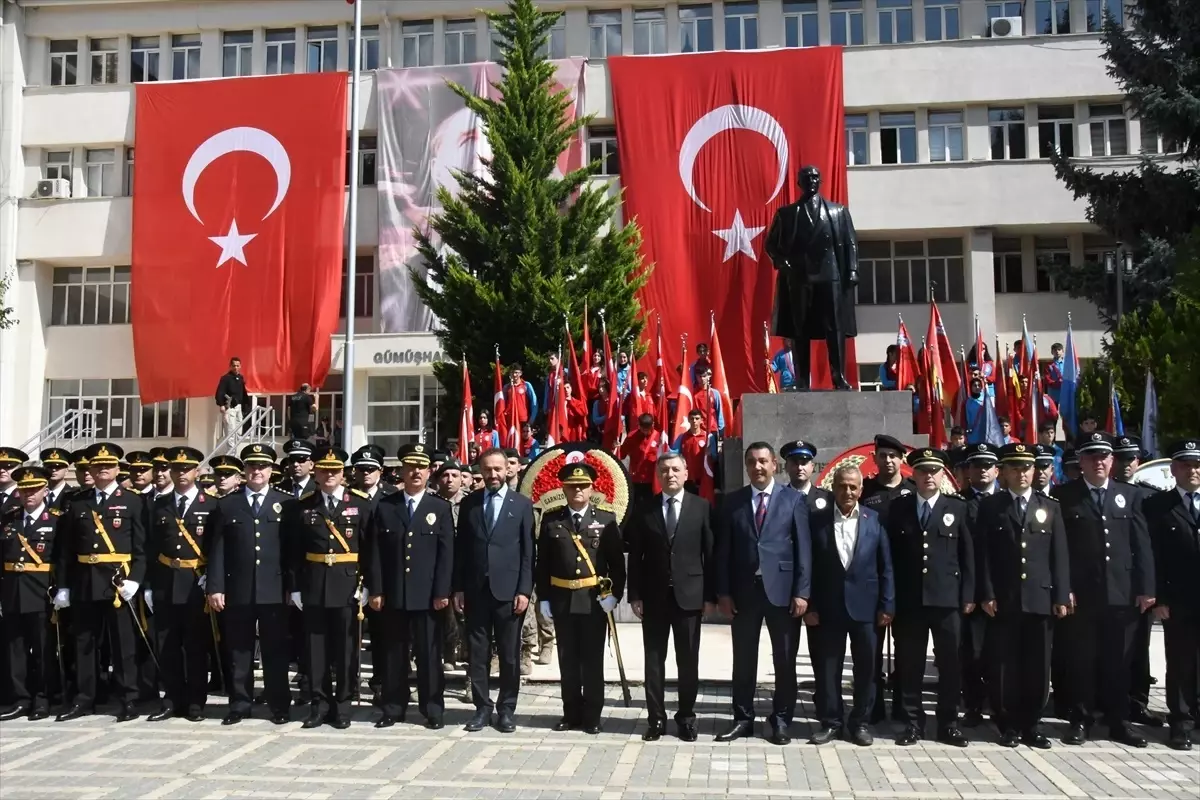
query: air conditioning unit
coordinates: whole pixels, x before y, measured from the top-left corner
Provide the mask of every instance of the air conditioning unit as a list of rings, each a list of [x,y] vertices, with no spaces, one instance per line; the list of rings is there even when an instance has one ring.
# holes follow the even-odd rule
[[[37,184],[35,196],[41,199],[70,199],[71,195],[71,187],[69,181],[61,178],[51,179],[39,180]]]
[[[1023,19],[1018,16],[1016,17],[1001,17],[992,19],[989,25],[989,33],[992,38],[1006,38],[1019,37],[1023,36]]]

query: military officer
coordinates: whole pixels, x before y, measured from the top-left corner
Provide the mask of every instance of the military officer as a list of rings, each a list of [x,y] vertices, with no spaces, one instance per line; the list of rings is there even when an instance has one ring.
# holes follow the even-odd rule
[[[1110,479],[1113,465],[1113,443],[1105,433],[1093,432],[1075,442],[1083,477],[1058,487],[1055,494],[1062,507],[1070,553],[1071,615],[1062,623],[1066,646],[1071,729],[1063,740],[1067,745],[1086,742],[1096,709],[1102,712],[1112,740],[1134,747],[1146,747],[1147,741],[1128,726],[1130,674],[1134,640],[1140,616],[1154,606],[1156,586],[1152,549],[1140,502],[1142,490]]]
[[[21,505],[20,513],[4,515],[0,522],[0,559],[3,563],[3,571],[0,575],[0,605],[6,620],[4,629],[15,707],[0,716],[0,720],[11,720],[27,714],[31,720],[45,719],[49,714],[48,682],[53,671],[53,646],[48,640],[48,593],[53,583],[51,556],[54,547],[56,528],[62,512],[46,503],[49,474],[44,467],[21,467],[13,472]]]
[[[144,495],[153,488],[153,466],[152,459],[149,453],[145,451],[131,451],[126,454],[126,463],[129,469],[130,490]]]
[[[303,496],[284,505],[282,532],[286,550],[285,569],[291,604],[302,611],[305,646],[304,665],[311,682],[312,706],[304,728],[316,728],[322,724],[322,709],[326,711],[324,720],[336,729],[348,728],[352,689],[350,669],[357,628],[355,621],[363,596],[359,567],[360,549],[370,510],[369,501],[361,492],[342,486],[342,476],[348,457],[344,450],[324,447],[314,464],[316,477],[305,482]],[[331,682],[321,680],[330,666],[334,675]]]
[[[245,465],[240,459],[230,455],[218,455],[209,460],[209,465],[212,469],[216,482],[217,497],[222,498],[238,492],[240,489]]]
[[[48,473],[48,480],[46,504],[49,508],[56,508],[60,510],[65,510],[71,487],[66,480],[71,464],[71,454],[64,449],[53,447],[42,450],[39,454],[39,460]]]
[[[385,728],[404,720],[411,697],[410,678],[410,651],[416,663],[418,708],[426,719],[425,727],[434,730],[444,727],[444,675],[441,654],[442,635],[439,613],[449,606],[453,574],[454,526],[451,505],[428,489],[430,460],[427,448],[421,443],[404,444],[397,453],[402,477],[401,490],[379,498],[369,525],[366,583],[372,608],[381,614],[385,651],[382,714],[375,727]]]
[[[76,486],[72,493],[68,498],[68,502],[78,496],[87,496],[95,486],[90,472],[86,448],[71,453],[71,462],[75,472]]]
[[[1062,512],[1056,500],[1033,492],[1034,453],[1031,446],[1013,442],[1000,448],[1000,462],[1006,489],[980,501],[972,537],[983,550],[977,582],[979,601],[989,618],[987,634],[988,660],[992,668],[988,680],[993,718],[1001,732],[1001,745],[1014,748],[1020,743],[1039,749],[1048,749],[1051,743],[1039,729],[1049,687],[1052,617],[1064,618],[1070,599],[1070,573],[1067,541]]]
[[[154,498],[173,493],[173,488],[169,462],[167,458],[167,447],[153,447],[149,452],[151,458],[153,475]]]
[[[964,711],[962,724],[967,727],[975,727],[983,723],[983,710],[987,694],[986,681],[988,668],[985,658],[986,647],[985,642],[988,616],[978,606],[965,616],[962,629],[962,645],[960,649],[960,660],[963,683],[963,699]],[[978,537],[986,536],[986,529],[975,525],[980,503],[996,492],[999,466],[999,448],[989,443],[979,443],[964,447],[962,452],[964,480],[962,495],[966,500],[966,511],[969,529]],[[972,538],[977,560],[986,552],[983,543],[979,538]]]
[[[396,487],[382,481],[382,469],[386,454],[382,446],[367,444],[355,451],[352,457],[353,473],[352,485],[369,497],[372,513],[380,497],[396,492]],[[380,700],[384,670],[384,652],[383,635],[378,612],[368,607],[365,611],[365,624],[369,633],[372,674],[368,685]],[[362,649],[356,649],[352,668],[355,676],[360,676]],[[356,677],[354,684],[356,692],[361,684],[360,678]]]
[[[941,483],[948,456],[938,449],[914,449],[907,457],[916,489],[914,493],[895,500],[889,510],[888,529],[896,586],[896,614],[893,622],[902,704],[907,725],[897,744],[914,745],[924,737],[923,682],[929,635],[933,640],[938,679],[937,704],[938,742],[964,748],[969,743],[958,727],[958,704],[961,686],[959,657],[962,614],[970,614],[975,608],[975,560],[966,502],[956,495],[942,494]]]
[[[537,591],[544,615],[555,620],[564,717],[553,727],[555,731],[581,729],[589,735],[599,734],[604,695],[603,666],[607,615],[615,608],[624,591],[626,576],[622,537],[614,513],[591,505],[592,488],[598,473],[586,462],[565,465],[557,474],[567,498],[566,506],[547,512],[542,518],[535,569]]]
[[[100,441],[85,450],[93,487],[72,499],[60,525],[55,570],[58,585],[54,601],[55,608],[72,607],[73,637],[75,641],[77,690],[73,705],[56,719],[64,722],[92,713],[97,688],[96,663],[101,634],[107,629],[120,705],[116,720],[122,722],[138,718],[133,706],[137,693],[135,658],[136,619],[125,606],[134,599],[143,580],[145,569],[146,512],[141,495],[121,489],[116,482],[118,464],[123,452],[117,445]]]
[[[260,644],[265,698],[273,724],[284,724],[289,721],[288,652],[283,527],[284,507],[293,498],[268,486],[276,453],[265,443],[243,446],[240,455],[247,479],[243,489],[219,499],[208,536],[207,602],[212,611],[221,615],[229,661],[229,710],[222,724],[233,725],[251,716],[253,691],[253,658],[256,633]]]
[[[29,460],[29,456],[24,452],[14,447],[0,447],[0,513],[21,508],[21,501],[17,491],[17,484],[13,477],[13,472],[24,463]]]
[[[833,497],[831,492],[812,483],[812,479],[815,469],[816,446],[802,439],[784,444],[780,449],[780,455],[784,459],[790,487],[805,495],[810,516],[821,513],[832,513]]]

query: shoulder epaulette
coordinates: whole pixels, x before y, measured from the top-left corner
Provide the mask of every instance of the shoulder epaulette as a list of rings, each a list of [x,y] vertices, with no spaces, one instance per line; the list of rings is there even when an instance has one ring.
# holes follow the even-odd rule
[[[355,488],[350,488],[350,492],[355,495],[361,498],[366,499],[370,499],[370,495],[363,491],[359,489]]]
[[[218,497],[220,496],[217,490],[213,487],[209,487],[204,490],[205,494],[211,497]]]
[[[54,516],[61,516],[63,513],[62,509],[54,508],[49,509],[49,513]]]

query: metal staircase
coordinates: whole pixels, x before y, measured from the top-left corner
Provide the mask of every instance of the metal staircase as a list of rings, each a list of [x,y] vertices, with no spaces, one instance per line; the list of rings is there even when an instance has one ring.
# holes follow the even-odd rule
[[[275,447],[276,443],[275,428],[275,410],[268,406],[255,406],[244,420],[240,430],[234,431],[219,442],[204,458],[205,464],[214,457],[227,454],[237,456],[243,446],[254,444],[265,444]]]
[[[95,442],[97,430],[97,421],[100,411],[95,409],[69,409],[61,414],[21,445],[20,449],[34,458],[42,449],[56,447],[71,451],[81,449]]]

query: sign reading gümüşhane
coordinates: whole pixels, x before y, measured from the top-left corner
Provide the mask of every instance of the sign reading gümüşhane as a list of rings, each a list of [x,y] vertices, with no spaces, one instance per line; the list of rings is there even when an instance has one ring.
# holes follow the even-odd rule
[[[411,348],[404,350],[382,350],[375,353],[372,359],[373,363],[379,365],[416,365],[440,363],[445,360],[442,352],[434,350],[420,350]]]

